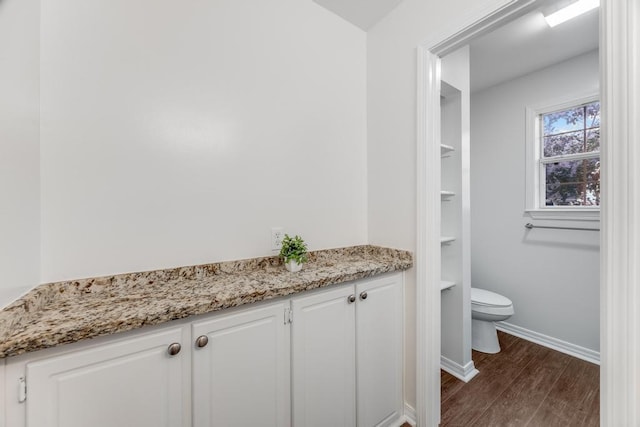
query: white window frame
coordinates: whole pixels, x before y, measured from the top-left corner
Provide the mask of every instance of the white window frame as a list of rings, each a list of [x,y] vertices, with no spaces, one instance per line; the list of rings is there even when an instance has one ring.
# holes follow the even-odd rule
[[[590,92],[585,94],[568,96],[545,104],[526,107],[526,188],[525,213],[533,219],[562,220],[589,221],[600,221],[600,207],[549,207],[541,203],[543,190],[541,186],[543,177],[541,159],[540,127],[539,123],[541,115],[593,102],[599,100],[599,92]]]

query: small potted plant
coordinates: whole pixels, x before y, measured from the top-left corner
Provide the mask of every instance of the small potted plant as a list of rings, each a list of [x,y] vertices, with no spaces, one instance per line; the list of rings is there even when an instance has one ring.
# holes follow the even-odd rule
[[[283,261],[288,271],[293,272],[301,271],[303,263],[308,261],[308,257],[307,246],[303,239],[299,236],[291,237],[289,235],[285,234],[282,244],[279,256]]]

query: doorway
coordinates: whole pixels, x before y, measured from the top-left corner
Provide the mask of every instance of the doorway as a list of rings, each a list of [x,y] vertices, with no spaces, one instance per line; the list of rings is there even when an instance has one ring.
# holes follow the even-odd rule
[[[629,201],[624,201],[624,194],[629,195],[629,181],[638,186],[638,177],[630,173],[628,156],[637,156],[627,132],[638,133],[638,126],[632,119],[631,106],[635,105],[633,88],[638,78],[635,69],[633,43],[638,43],[632,32],[634,20],[640,20],[639,8],[632,1],[622,2],[603,1],[601,8],[604,12],[602,31],[603,52],[600,56],[603,71],[603,134],[610,143],[603,144],[603,194],[602,243],[602,349],[602,424],[633,424],[639,415],[633,399],[638,396],[633,385],[640,375],[635,357],[638,350],[638,338],[631,335],[631,331],[637,331],[636,315],[640,302],[628,298],[634,294],[631,286],[638,273],[629,244],[638,240],[634,225],[638,219],[635,210],[628,216]],[[532,2],[514,1],[486,16],[478,16],[472,25],[462,21],[458,29],[421,46],[418,51],[418,174],[418,241],[416,255],[416,265],[418,284],[418,323],[417,416],[419,425],[436,425],[439,418],[439,392],[438,383],[440,344],[440,270],[439,241],[440,213],[433,209],[440,187],[438,146],[439,136],[439,57],[468,42],[471,37],[513,17],[513,13],[524,13]],[[615,79],[611,73],[613,65],[626,79]],[[617,50],[616,46],[628,46],[623,55]],[[620,365],[609,364],[612,357],[616,358]],[[622,221],[616,225],[610,219],[614,217]],[[616,284],[615,293],[612,284],[615,278]],[[614,107],[617,114],[611,114]]]

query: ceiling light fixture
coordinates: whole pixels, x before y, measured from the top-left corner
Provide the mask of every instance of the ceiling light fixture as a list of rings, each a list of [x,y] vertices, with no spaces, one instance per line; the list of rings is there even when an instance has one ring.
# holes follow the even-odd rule
[[[598,7],[599,7],[600,0],[579,0],[564,8],[550,15],[544,17],[550,27],[554,27],[573,18],[578,16]]]

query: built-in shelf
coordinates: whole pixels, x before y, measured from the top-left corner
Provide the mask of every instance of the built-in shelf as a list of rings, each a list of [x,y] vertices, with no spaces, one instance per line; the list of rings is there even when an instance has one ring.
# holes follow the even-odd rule
[[[455,193],[451,191],[446,191],[442,190],[440,193],[441,197],[441,199],[447,199],[452,197],[455,196]]]
[[[441,244],[445,244],[450,243],[456,240],[456,238],[455,237],[451,237],[441,236],[440,241]]]
[[[442,156],[450,152],[455,150],[454,147],[445,144],[441,144],[440,146],[441,150],[441,156]]]
[[[441,291],[450,289],[456,285],[456,283],[452,281],[441,280],[440,285]]]

